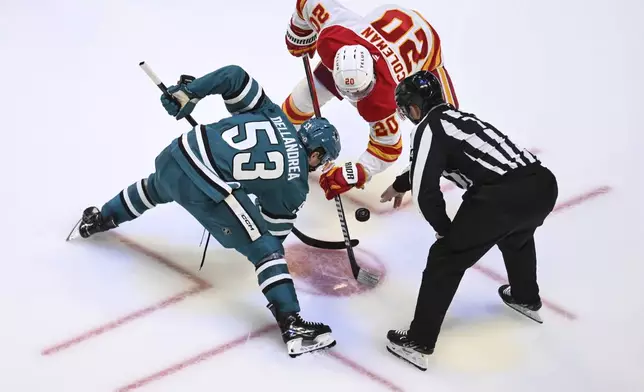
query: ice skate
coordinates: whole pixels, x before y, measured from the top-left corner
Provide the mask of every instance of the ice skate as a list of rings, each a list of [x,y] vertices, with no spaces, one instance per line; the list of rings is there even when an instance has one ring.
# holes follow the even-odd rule
[[[68,236],[66,241],[77,238],[79,236],[83,238],[87,238],[94,234],[112,229],[118,226],[114,222],[113,218],[105,219],[97,207],[89,207],[84,210],[82,217],[74,227]]]
[[[331,333],[332,331],[330,327],[324,324],[304,321],[299,314],[295,312],[287,313],[279,313],[273,304],[269,304],[268,307],[275,317],[282,333],[282,337],[287,347],[288,354],[293,358],[305,353],[311,352],[335,346],[336,342]]]
[[[393,355],[410,363],[422,371],[427,371],[429,360],[429,356],[433,353],[434,349],[418,343],[409,338],[407,330],[390,330],[387,335],[389,342],[387,345],[387,350]]]
[[[541,300],[537,303],[533,304],[523,304],[519,303],[512,297],[510,285],[505,285],[499,286],[498,292],[503,302],[511,308],[531,319],[541,324],[543,321],[541,317],[538,312],[538,311],[542,306]]]

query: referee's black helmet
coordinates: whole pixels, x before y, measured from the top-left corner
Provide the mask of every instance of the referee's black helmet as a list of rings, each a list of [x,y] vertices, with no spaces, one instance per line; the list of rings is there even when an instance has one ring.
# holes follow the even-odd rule
[[[395,90],[395,99],[399,113],[403,118],[407,118],[415,124],[418,124],[426,115],[430,110],[438,105],[445,103],[440,82],[437,77],[428,71],[420,71],[407,77],[400,82]],[[410,115],[410,109],[411,105],[417,106],[421,113],[419,118],[415,120]]]

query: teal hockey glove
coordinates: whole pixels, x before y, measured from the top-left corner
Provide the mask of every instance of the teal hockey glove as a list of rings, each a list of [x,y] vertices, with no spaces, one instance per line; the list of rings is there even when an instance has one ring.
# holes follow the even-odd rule
[[[200,99],[190,91],[186,86],[196,78],[188,75],[182,75],[177,85],[169,87],[167,90],[172,95],[172,99],[165,95],[165,94],[161,96],[161,101],[163,106],[170,115],[174,116],[177,120],[182,119],[191,113]]]

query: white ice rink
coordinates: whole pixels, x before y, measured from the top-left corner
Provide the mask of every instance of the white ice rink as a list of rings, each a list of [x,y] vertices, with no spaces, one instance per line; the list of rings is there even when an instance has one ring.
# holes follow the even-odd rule
[[[421,372],[386,353],[386,330],[407,327],[413,313],[420,278],[434,233],[412,206],[394,214],[377,197],[398,172],[400,165],[377,177],[365,191],[353,191],[344,199],[348,215],[363,204],[372,209],[372,219],[365,223],[349,220],[351,234],[362,242],[356,251],[361,262],[386,273],[380,285],[371,291],[358,288],[348,273],[342,252],[317,252],[290,236],[286,244],[305,318],[331,324],[338,341],[336,348],[321,354],[289,359],[258,286],[251,263],[212,242],[205,267],[199,272],[201,226],[176,204],[161,206],[112,232],[84,241],[63,241],[86,205],[101,205],[126,186],[152,172],[156,155],[174,138],[190,127],[169,117],[159,103],[159,92],[137,65],[145,59],[170,86],[182,73],[200,76],[227,64],[240,64],[260,82],[273,100],[280,104],[304,74],[301,61],[287,54],[284,34],[295,0],[201,1],[153,1],[7,0],[0,2],[0,109],[2,113],[2,248],[0,279],[0,392],[201,391],[581,391],[585,392],[644,391],[644,260],[642,256],[643,186],[642,144],[644,7],[639,0],[487,0],[424,1],[400,0],[403,5],[419,9],[436,28],[442,40],[444,58],[463,108],[496,125],[521,145],[533,149],[559,179],[559,206],[536,235],[545,324],[535,324],[503,305],[495,292],[506,277],[499,251],[494,249],[466,274],[450,310],[428,371]],[[314,184],[297,226],[308,235],[339,241],[341,234],[334,207]],[[343,147],[341,160],[356,158],[367,144],[367,126],[347,103],[335,101],[321,109],[340,129]],[[219,96],[202,101],[193,116],[204,124],[227,115]],[[362,14],[383,2],[370,0],[346,0],[346,4]],[[450,216],[457,210],[461,192],[445,189]],[[407,145],[410,123],[403,128]]]

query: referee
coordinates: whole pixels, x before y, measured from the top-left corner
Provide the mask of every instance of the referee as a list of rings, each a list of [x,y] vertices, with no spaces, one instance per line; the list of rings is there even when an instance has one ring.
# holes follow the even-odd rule
[[[424,217],[435,230],[437,240],[431,247],[418,296],[414,318],[409,330],[393,330],[388,332],[388,351],[410,362],[422,370],[427,370],[428,356],[433,353],[444,317],[466,270],[472,266],[496,244],[502,253],[510,285],[502,285],[498,290],[502,300],[509,306],[537,322],[542,322],[538,312],[541,306],[536,274],[536,258],[534,233],[554,207],[558,192],[555,176],[530,152],[520,148],[490,124],[480,120],[474,115],[456,109],[444,100],[439,80],[431,72],[421,71],[406,78],[396,88],[395,96],[400,114],[417,124],[412,134],[412,149],[410,155],[410,165],[381,196],[381,203],[394,199],[394,207],[398,207],[405,192],[411,190],[414,201]],[[446,214],[444,201],[439,182],[442,175],[465,190],[461,206],[452,222]]]

